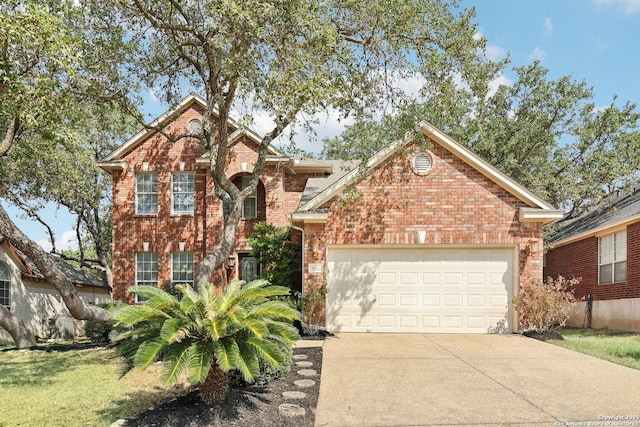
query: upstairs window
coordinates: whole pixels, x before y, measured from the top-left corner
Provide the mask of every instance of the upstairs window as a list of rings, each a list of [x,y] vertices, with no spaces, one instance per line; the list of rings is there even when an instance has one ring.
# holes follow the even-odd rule
[[[244,201],[242,208],[242,217],[246,219],[253,219],[257,217],[257,192],[254,188],[254,190]],[[242,176],[242,190],[250,186],[251,176]]]
[[[194,268],[193,253],[189,252],[176,252],[172,254],[172,282],[174,285],[181,284],[188,284],[193,286],[193,274]]]
[[[0,261],[0,305],[4,306],[8,310],[12,309],[11,308],[10,294],[11,288],[11,277],[9,267],[4,263]]]
[[[627,266],[626,262],[627,256],[627,236],[626,229],[618,232],[606,235],[599,238],[599,283],[602,284],[625,282],[627,274],[626,275]]]
[[[158,286],[158,260],[156,252],[140,252],[136,254],[136,285]],[[142,302],[146,299],[136,295],[136,302],[138,303]]]
[[[179,214],[194,214],[194,173],[180,173],[173,173],[172,178],[172,213]]]
[[[158,213],[158,178],[157,173],[136,173],[136,215],[153,215]]]

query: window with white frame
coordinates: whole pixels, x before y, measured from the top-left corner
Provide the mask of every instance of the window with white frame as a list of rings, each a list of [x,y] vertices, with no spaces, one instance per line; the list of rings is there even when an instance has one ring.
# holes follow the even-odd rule
[[[136,255],[136,285],[158,286],[158,260],[156,252],[138,252]],[[136,302],[140,302],[144,301],[144,299],[136,294]]]
[[[257,217],[257,192],[254,188],[254,190],[244,201],[242,208],[242,218],[252,219]],[[242,176],[242,190],[250,186],[251,176]]]
[[[181,214],[194,214],[194,174],[189,172],[172,173],[172,213]]]
[[[157,173],[136,173],[136,214],[141,215],[152,215],[158,213],[158,177]]]
[[[617,232],[606,235],[599,238],[599,283],[604,284],[626,282],[626,275],[627,266],[626,262],[627,256],[627,234],[625,229]]]
[[[9,267],[4,263],[0,261],[0,305],[4,306],[8,310],[10,310],[11,304],[10,298],[11,286],[11,277]]]
[[[194,262],[193,253],[189,252],[174,252],[172,255],[172,282],[174,285],[179,284],[186,284],[193,285],[193,270]]]

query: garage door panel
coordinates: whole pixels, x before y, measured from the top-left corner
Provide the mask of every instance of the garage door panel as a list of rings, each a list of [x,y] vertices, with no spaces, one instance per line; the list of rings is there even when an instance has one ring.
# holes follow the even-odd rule
[[[462,304],[463,296],[459,294],[445,294],[444,297],[444,302],[443,306],[447,308],[453,307],[456,308],[462,308]]]
[[[441,282],[441,277],[440,273],[436,272],[427,272],[422,275],[423,284],[428,285],[439,285]]]
[[[394,272],[379,272],[378,275],[378,284],[383,285],[390,284],[392,285],[396,283],[396,273]]]
[[[507,324],[513,268],[513,251],[509,249],[482,248],[474,249],[448,249],[444,251],[433,248],[418,249],[378,248],[370,247],[361,249],[332,247],[328,249],[327,268],[327,325],[332,330],[348,332],[471,332],[486,333],[492,331],[509,330]]]
[[[440,295],[438,294],[423,294],[422,297],[422,302],[423,306],[428,307],[437,307],[441,305],[440,300]]]
[[[400,284],[405,285],[418,285],[418,276],[419,276],[417,272],[404,272],[400,274]]]
[[[399,303],[400,307],[404,307],[417,308],[418,306],[418,295],[416,294],[400,294]]]
[[[391,294],[380,293],[376,294],[377,304],[382,307],[386,306],[391,307],[395,307],[396,303],[396,294]]]

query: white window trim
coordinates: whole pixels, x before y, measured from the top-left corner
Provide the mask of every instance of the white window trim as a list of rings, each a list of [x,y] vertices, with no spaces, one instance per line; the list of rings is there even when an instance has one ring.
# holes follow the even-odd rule
[[[0,281],[6,282],[6,283],[8,287],[6,291],[8,295],[8,305],[6,304],[2,304],[7,310],[11,311],[11,298],[12,278],[11,271],[9,265],[1,261],[0,262],[0,267],[3,268],[7,275],[7,277],[5,278],[0,278]]]
[[[171,207],[172,215],[193,215],[195,210],[195,174],[192,172],[173,172],[171,176],[172,177],[171,188]],[[192,209],[189,211],[181,211],[175,209],[174,188],[174,179],[176,175],[180,175],[191,176],[192,181],[193,191],[190,193],[192,198]],[[181,192],[177,194],[189,194],[186,192]]]
[[[625,275],[625,281],[615,281],[615,265],[627,261],[628,252],[627,243],[627,232],[626,227],[609,233],[598,236],[598,285],[608,285],[618,283],[626,283],[627,279],[627,275]],[[612,262],[601,263],[602,253],[602,239],[610,236],[613,236],[614,241],[611,250],[613,251]],[[625,242],[625,247],[624,256],[622,259],[616,252],[615,248],[618,235],[622,235]],[[602,281],[601,272],[601,266],[611,265],[611,281],[605,282]]]
[[[141,284],[142,285],[149,285],[153,286],[158,287],[158,280],[154,281],[139,281],[138,278],[139,267],[138,254],[156,254],[155,264],[156,270],[156,278],[159,272],[159,267],[158,256],[157,252],[147,251],[148,252],[142,251],[144,252],[136,252],[135,257],[135,285]],[[144,301],[136,294],[135,297],[135,302],[140,303]]]
[[[194,263],[193,252],[182,251],[180,252],[172,252],[171,271],[171,277],[173,285],[182,284],[186,283],[193,286],[194,280]],[[191,273],[192,277],[191,280],[175,280],[174,277],[175,260],[175,256],[181,254],[191,254]]]
[[[142,216],[148,216],[157,215],[159,207],[159,194],[158,187],[159,185],[157,172],[137,172],[135,175],[135,215]],[[140,193],[138,189],[138,177],[143,175],[151,176],[154,175],[156,176],[156,189],[155,193],[149,192]],[[140,212],[139,208],[140,204],[139,197],[140,194],[155,194],[156,198],[155,211],[153,212]]]
[[[258,215],[257,208],[258,210],[257,201],[257,186],[251,194],[246,197],[242,205],[242,219],[256,219]],[[254,216],[249,216],[245,215],[245,208],[247,200],[254,200]],[[248,182],[251,178],[251,176],[241,176],[241,190],[245,189],[249,185]]]

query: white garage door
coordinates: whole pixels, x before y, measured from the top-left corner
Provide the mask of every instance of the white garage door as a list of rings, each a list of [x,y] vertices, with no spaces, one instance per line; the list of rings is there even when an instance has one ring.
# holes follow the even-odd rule
[[[417,332],[440,333],[482,333],[511,331],[509,320],[509,308],[513,290],[513,250],[508,248],[435,248],[431,249],[417,248],[407,249],[372,247],[344,247],[337,246],[328,248],[327,261],[327,326],[331,331],[354,332]]]

